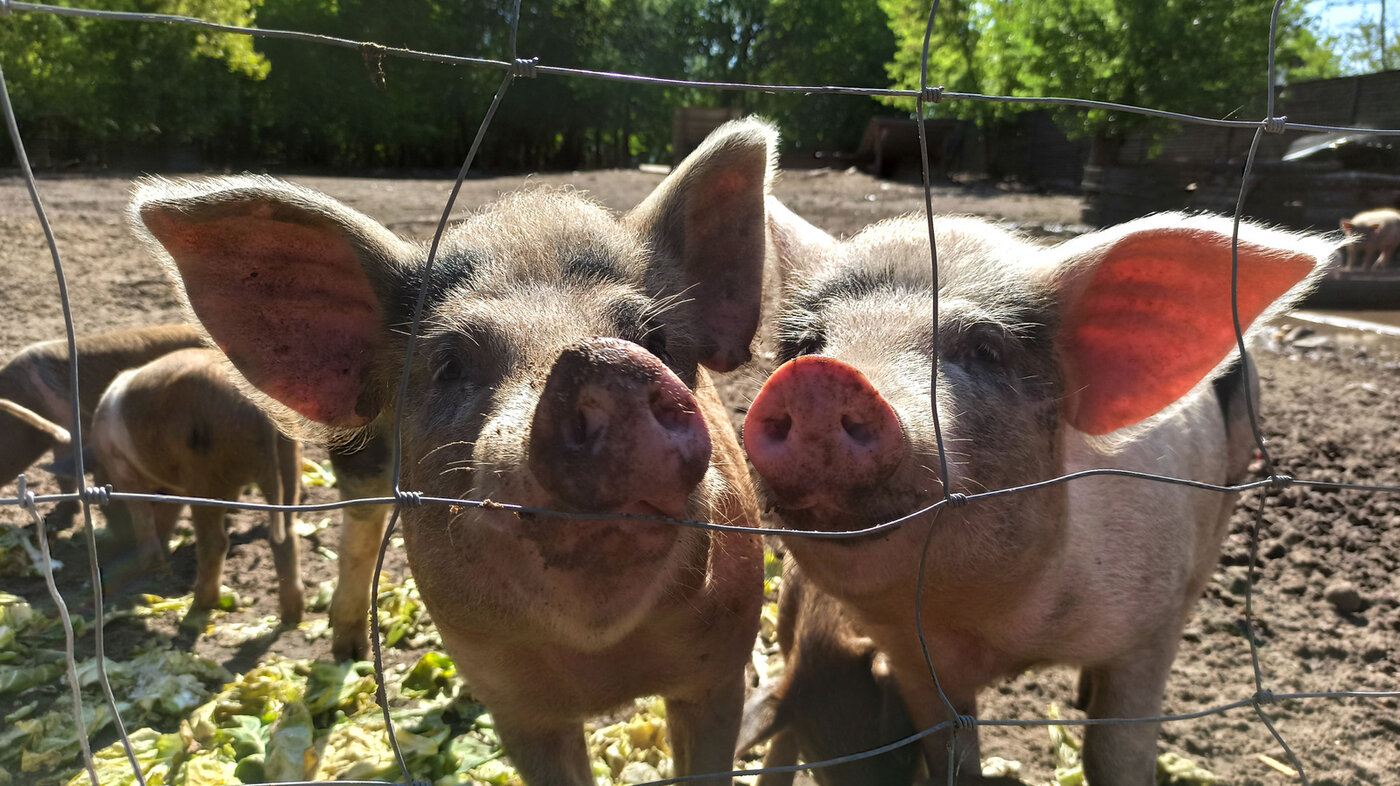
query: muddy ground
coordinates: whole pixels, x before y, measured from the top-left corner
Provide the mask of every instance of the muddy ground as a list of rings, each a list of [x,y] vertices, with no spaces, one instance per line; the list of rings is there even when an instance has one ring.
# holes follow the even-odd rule
[[[1263,686],[1274,692],[1395,691],[1400,685],[1400,502],[1394,494],[1316,489],[1295,485],[1268,500],[1260,546],[1259,578],[1253,596]],[[1306,348],[1278,342],[1257,354],[1265,393],[1261,426],[1282,471],[1300,479],[1400,485],[1400,366],[1374,346],[1365,349],[1342,334]],[[55,177],[41,183],[66,269],[79,333],[179,319],[177,306],[159,269],[140,251],[122,224],[128,181],[120,178]],[[1184,714],[1246,698],[1254,691],[1254,669],[1242,630],[1250,527],[1258,495],[1244,496],[1215,578],[1187,628],[1166,696],[1166,711]],[[1394,698],[1321,698],[1281,702],[1265,708],[1315,784],[1400,784],[1400,715]],[[62,336],[62,316],[51,262],[26,191],[19,179],[0,178],[0,270],[6,289],[0,305],[0,362],[27,343]],[[1286,761],[1285,753],[1249,708],[1166,725],[1161,746],[1196,760],[1229,784],[1280,784],[1295,780],[1264,764],[1260,754]],[[776,192],[801,215],[833,232],[847,233],[880,218],[921,208],[921,189],[839,171],[788,172]],[[427,236],[435,224],[452,184],[442,179],[404,180],[311,177],[294,179],[335,196],[405,235]],[[983,214],[1051,234],[1077,231],[1079,199],[949,187],[936,193],[935,210]],[[224,580],[250,604],[226,619],[250,622],[277,613],[272,561],[256,514],[234,516],[234,540]],[[628,171],[469,180],[457,204],[460,213],[525,183],[572,184],[618,210],[636,204],[660,180],[658,175]],[[979,713],[985,718],[1035,718],[1074,699],[1072,673],[1046,668],[986,691]],[[185,643],[239,672],[271,653],[295,657],[326,656],[329,640],[291,631],[233,644],[209,635]],[[985,728],[982,755],[1021,760],[1026,782],[1045,782],[1052,767],[1045,729]],[[65,595],[78,612],[90,607],[82,543],[74,529],[56,536],[56,555],[70,566],[58,575]],[[179,635],[168,625],[125,619],[108,627],[109,655],[116,657],[153,638]],[[193,543],[186,542],[175,552],[173,574],[150,580],[143,589],[170,596],[187,592],[194,575]],[[316,547],[336,548],[336,523],[308,542],[303,565],[309,586],[334,577],[335,563]],[[724,392],[737,413],[743,410],[767,367],[765,357],[730,377]],[[39,582],[4,578],[5,587],[45,609],[48,598]],[[393,550],[386,573],[395,581],[404,573],[402,557]],[[0,507],[0,522],[20,523],[15,507]],[[417,651],[394,649],[390,662],[412,661]],[[310,500],[332,499],[333,492],[313,488]],[[37,491],[57,490],[41,471]],[[14,497],[13,482],[0,486],[0,497]]]

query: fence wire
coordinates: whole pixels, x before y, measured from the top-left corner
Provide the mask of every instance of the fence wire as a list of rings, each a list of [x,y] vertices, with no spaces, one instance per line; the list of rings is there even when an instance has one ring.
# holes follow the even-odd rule
[[[1255,121],[1219,119],[1073,97],[1018,97],[951,91],[928,84],[929,45],[939,3],[935,0],[927,19],[918,90],[701,81],[553,66],[517,54],[520,1],[516,0],[510,24],[510,61],[436,53],[296,31],[237,27],[185,16],[112,11],[0,0],[0,17],[16,12],[95,18],[125,22],[187,26],[217,32],[357,49],[374,56],[493,68],[506,72],[457,176],[432,239],[415,307],[399,394],[403,401],[432,267],[453,206],[502,99],[516,78],[565,77],[725,91],[914,98],[919,120],[926,118],[926,104],[957,100],[1108,110],[1204,126],[1253,129],[1254,133],[1243,171],[1233,217],[1231,301],[1237,351],[1248,374],[1247,350],[1238,312],[1238,229],[1262,134],[1290,131],[1355,132],[1400,136],[1400,129],[1377,129],[1292,122],[1275,114],[1276,77],[1274,61],[1279,13],[1284,0],[1275,1],[1270,25],[1266,116]],[[52,231],[22,140],[4,77],[0,71],[0,107],[54,264],[69,351],[74,453],[77,457],[77,489],[74,493],[38,496],[27,490],[24,475],[19,476],[17,497],[0,499],[0,506],[20,506],[33,521],[44,553],[39,565],[61,616],[66,639],[66,661],[85,768],[93,786],[100,786],[85,732],[75,670],[73,627],[55,583],[38,504],[78,501],[82,506],[94,596],[97,675],[137,783],[147,784],[123,725],[104,666],[102,589],[91,509],[115,501],[149,501],[261,511],[329,511],[357,506],[393,504],[393,512],[382,539],[373,576],[372,598],[377,597],[383,561],[402,508],[426,504],[495,509],[569,519],[636,519],[718,531],[775,534],[774,530],[638,514],[578,514],[493,501],[433,497],[400,488],[402,412],[396,413],[393,437],[393,496],[313,504],[281,505],[168,495],[131,493],[85,485],[82,461],[83,440],[78,401],[78,356],[66,279]],[[882,754],[951,729],[950,754],[959,730],[992,727],[1087,726],[1126,723],[1166,723],[1200,718],[1251,707],[1284,751],[1302,783],[1309,783],[1305,768],[1274,725],[1266,707],[1283,700],[1400,698],[1400,690],[1273,693],[1265,687],[1254,628],[1253,592],[1263,514],[1270,497],[1288,486],[1387,493],[1400,492],[1400,487],[1293,478],[1277,472],[1264,442],[1252,396],[1246,396],[1250,426],[1268,477],[1228,487],[1161,475],[1106,468],[1085,470],[1034,483],[970,494],[949,492],[947,456],[940,431],[936,436],[945,498],[919,510],[872,527],[846,532],[781,530],[782,537],[859,538],[881,533],[942,509],[1097,476],[1117,476],[1225,493],[1260,490],[1251,528],[1244,621],[1255,676],[1252,694],[1192,713],[1139,718],[997,720],[960,715],[939,686],[938,692],[952,719],[874,749],[828,760],[789,766],[681,776],[651,782],[650,786],[691,782],[719,775],[742,776],[818,769]],[[378,614],[369,613],[377,693],[391,746],[406,782],[416,786],[398,743],[386,696]],[[937,282],[937,256],[929,161],[923,123],[918,122],[925,203],[934,278]],[[921,619],[922,590],[928,550],[927,541],[920,560],[915,619]],[[939,684],[921,628],[919,634],[932,681]],[[937,360],[935,356],[931,401],[936,429]],[[935,290],[932,322],[936,331],[938,300]],[[950,755],[948,784],[956,777]],[[383,783],[379,781],[337,781],[341,783]]]

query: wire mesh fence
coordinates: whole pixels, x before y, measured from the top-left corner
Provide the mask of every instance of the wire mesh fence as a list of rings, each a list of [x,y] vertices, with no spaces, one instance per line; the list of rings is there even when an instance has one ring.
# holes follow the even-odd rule
[[[1253,130],[1254,138],[1242,172],[1235,214],[1236,239],[1260,139],[1264,134],[1288,131],[1364,131],[1371,134],[1400,135],[1400,130],[1361,129],[1291,122],[1275,113],[1274,42],[1281,0],[1275,5],[1267,78],[1267,114],[1258,120],[1226,120],[1069,97],[1030,98],[949,91],[930,84],[928,42],[926,35],[920,90],[899,90],[844,86],[780,85],[691,81],[559,67],[519,56],[512,25],[509,61],[433,53],[286,30],[248,29],[177,16],[120,12],[0,1],[0,12],[85,16],[143,24],[165,24],[359,50],[382,58],[402,58],[501,70],[502,81],[476,135],[441,214],[427,254],[426,269],[433,267],[457,197],[504,96],[518,79],[555,78],[590,79],[657,85],[680,85],[707,90],[839,95],[915,99],[919,118],[927,117],[927,104],[948,101],[978,101],[1112,110],[1191,124]],[[436,497],[402,487],[402,408],[393,423],[393,495],[312,505],[287,506],[170,495],[139,494],[85,485],[78,395],[79,381],[72,310],[62,263],[37,182],[27,158],[7,88],[0,73],[0,91],[10,137],[53,260],[72,364],[69,379],[78,490],[71,494],[38,496],[28,490],[21,475],[16,498],[0,499],[0,505],[18,506],[33,520],[50,594],[62,617],[67,640],[67,667],[83,756],[91,783],[99,784],[85,732],[74,657],[73,627],[54,581],[38,505],[74,501],[82,503],[94,601],[98,677],[137,780],[145,783],[129,743],[103,664],[102,580],[91,511],[113,501],[162,502],[264,511],[327,511],[362,505],[393,505],[393,514],[380,546],[372,596],[377,596],[381,565],[403,509],[421,506],[488,507],[518,514],[546,515],[566,519],[636,519],[718,531],[764,532],[743,526],[632,514],[582,514],[520,506],[508,500],[477,500]],[[1287,754],[1289,764],[1306,784],[1308,771],[1273,724],[1270,707],[1282,700],[1398,698],[1400,691],[1275,692],[1268,687],[1260,665],[1252,598],[1261,524],[1269,500],[1288,487],[1385,493],[1400,491],[1400,486],[1360,484],[1290,477],[1275,470],[1250,399],[1250,425],[1268,477],[1261,480],[1229,486],[1112,468],[1094,469],[1034,483],[967,494],[948,492],[943,500],[876,526],[844,532],[784,530],[784,538],[862,538],[892,530],[942,510],[1089,478],[1115,476],[1217,492],[1259,491],[1247,564],[1250,576],[1245,595],[1245,632],[1253,662],[1253,683],[1243,697],[1196,712],[1152,718],[1125,718],[1002,720],[961,715],[945,695],[940,697],[953,719],[879,748],[828,761],[764,770],[734,771],[732,775],[815,769],[882,753],[952,729],[951,746],[957,746],[957,732],[978,727],[1084,725],[1182,721],[1244,709],[1252,710]],[[371,613],[373,655],[385,725],[402,772],[413,775],[398,745],[386,695],[378,616]],[[398,383],[399,400],[405,400],[413,352],[419,340],[428,288],[426,282],[417,294],[403,372]],[[924,194],[935,279],[938,267],[935,217],[924,128],[920,122]],[[1238,310],[1238,293],[1232,290],[1233,318],[1238,353],[1247,352]],[[938,437],[943,489],[951,489],[946,448]],[[702,774],[652,782],[660,785],[704,779]],[[927,21],[930,36],[938,9],[936,2]],[[931,324],[938,325],[936,297]],[[928,663],[935,685],[939,676]],[[954,779],[950,756],[949,783]]]

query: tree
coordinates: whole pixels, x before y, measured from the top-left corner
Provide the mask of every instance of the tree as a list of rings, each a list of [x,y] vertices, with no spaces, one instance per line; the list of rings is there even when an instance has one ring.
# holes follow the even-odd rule
[[[1050,4],[1015,0],[960,1],[945,4],[950,20],[938,22],[930,58],[930,83],[989,94],[1083,98],[1213,117],[1261,112],[1266,94],[1266,66],[1271,3],[1230,0],[1059,0]],[[1106,109],[1055,109],[1057,121],[1069,134],[1093,139],[1091,161],[1107,159],[1130,130],[1165,128],[1163,121]],[[883,0],[901,45],[889,71],[900,87],[917,87],[919,55],[929,3],[925,0]],[[1330,62],[1320,42],[1305,29],[1306,20],[1296,4],[1287,4],[1279,24],[1280,50],[1320,74]],[[939,108],[946,113],[972,118],[988,111],[965,102],[948,102]]]
[[[16,109],[41,156],[51,151],[55,159],[85,158],[103,160],[103,149],[132,144],[160,149],[215,137],[241,114],[237,90],[239,82],[260,79],[267,73],[267,63],[254,50],[249,37],[231,34],[213,34],[191,28],[23,13],[0,22],[0,56]],[[254,0],[107,0],[81,4],[111,10],[188,14],[224,24],[246,26],[252,23]]]

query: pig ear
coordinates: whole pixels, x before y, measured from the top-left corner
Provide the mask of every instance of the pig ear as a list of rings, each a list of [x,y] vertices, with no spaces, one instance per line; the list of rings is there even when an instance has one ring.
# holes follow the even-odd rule
[[[1059,348],[1065,374],[1066,418],[1071,426],[1092,435],[1102,435],[1142,421],[1178,400],[1214,371],[1236,346],[1231,307],[1231,222],[1218,217],[1154,216],[1062,245],[1056,273],[1062,318]],[[1243,330],[1268,310],[1282,308],[1306,287],[1295,287],[1319,269],[1333,250],[1323,239],[1241,225],[1239,243],[1239,310]]]
[[[770,195],[766,202],[769,231],[778,263],[782,283],[785,288],[795,280],[823,267],[839,255],[839,242],[829,234],[806,221]]]
[[[162,252],[195,315],[247,382],[298,414],[318,423],[346,429],[365,425],[377,415],[384,399],[372,386],[373,361],[387,339],[384,306],[379,297],[400,260],[407,258],[408,246],[377,223],[321,194],[268,178],[245,177],[183,182],[148,180],[138,185],[131,207],[132,225]]]
[[[764,202],[775,157],[776,131],[766,123],[750,119],[731,122],[714,131],[626,220],[654,245],[658,266],[649,272],[649,286],[660,295],[677,295],[694,328],[701,362],[715,370],[729,371],[750,359],[750,344],[759,322],[766,237]]]

